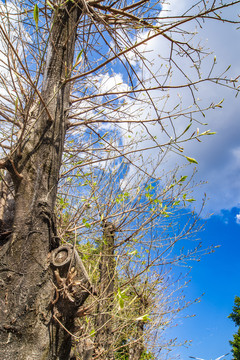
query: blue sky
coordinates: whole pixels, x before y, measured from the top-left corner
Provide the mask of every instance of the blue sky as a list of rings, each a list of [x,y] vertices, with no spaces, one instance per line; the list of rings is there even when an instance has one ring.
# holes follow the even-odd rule
[[[221,355],[228,353],[231,349],[229,343],[236,329],[232,321],[226,317],[231,313],[235,295],[240,295],[240,283],[239,279],[240,267],[239,255],[240,251],[240,226],[237,222],[237,216],[240,212],[240,132],[240,102],[229,92],[215,89],[216,93],[210,87],[206,94],[224,98],[224,106],[218,113],[208,114],[207,119],[210,128],[218,133],[201,144],[189,144],[188,148],[193,157],[197,158],[199,163],[197,179],[209,181],[202,188],[197,190],[196,196],[199,202],[205,190],[208,198],[205,212],[215,214],[206,220],[205,231],[200,234],[201,239],[206,246],[212,244],[221,246],[212,254],[203,257],[201,261],[194,264],[191,274],[191,282],[186,290],[186,295],[190,298],[196,298],[204,293],[200,303],[196,303],[186,310],[185,314],[196,314],[193,318],[182,319],[177,327],[170,332],[172,337],[177,336],[180,341],[192,340],[191,345],[187,348],[182,347],[174,350],[174,354],[183,360],[190,356],[194,356],[206,359],[214,359]],[[232,25],[223,26],[216,24],[208,24],[200,34],[202,39],[207,39],[209,47],[213,50],[217,57],[218,65],[222,69],[230,64],[232,73],[240,74],[239,59],[240,51],[239,42],[240,32]],[[232,359],[231,353],[226,359]]]
[[[240,267],[239,255],[240,251],[240,226],[238,216],[240,210],[240,100],[234,96],[233,92],[227,89],[213,87],[208,84],[200,93],[201,101],[205,102],[211,98],[215,101],[224,99],[223,108],[206,114],[206,121],[210,129],[218,133],[214,136],[204,139],[202,143],[188,143],[184,150],[191,156],[198,160],[196,181],[208,181],[205,185],[196,188],[194,194],[197,200],[196,208],[198,207],[205,191],[208,199],[204,213],[206,217],[205,230],[199,235],[206,247],[211,244],[220,246],[214,253],[203,257],[200,262],[192,263],[191,281],[186,290],[186,296],[191,300],[204,294],[200,302],[193,305],[182,314],[196,316],[180,320],[177,327],[171,330],[168,335],[173,338],[177,336],[180,341],[193,340],[188,348],[181,347],[174,350],[174,354],[182,360],[187,359],[189,355],[207,359],[214,359],[231,351],[229,341],[237,330],[231,320],[227,318],[231,311],[235,295],[240,296],[240,283],[239,279]],[[217,66],[220,71],[225,69],[231,64],[230,72],[233,78],[240,74],[240,48],[239,44],[240,36],[240,30],[236,30],[236,26],[232,24],[224,26],[220,23],[210,22],[204,24],[203,30],[199,30],[199,39],[207,44],[217,59]],[[192,2],[188,0],[180,1],[171,0],[169,7],[177,13],[181,12]],[[169,169],[176,161],[179,165],[179,159],[172,157],[168,163]],[[239,11],[239,6],[229,10],[229,15],[233,16],[235,11]],[[208,64],[203,62],[203,71]],[[231,360],[231,354],[225,358]],[[209,214],[213,214],[210,218]]]
[[[187,348],[182,348],[175,349],[174,354],[178,355],[180,359],[186,359],[190,356],[194,356],[206,359],[213,359],[230,351],[229,341],[236,330],[232,321],[227,318],[231,311],[235,295],[240,295],[239,277],[240,269],[239,255],[240,251],[240,227],[236,222],[236,216],[240,209],[234,208],[229,211],[224,211],[219,215],[211,217],[205,224],[205,230],[201,235],[202,243],[208,244],[221,245],[213,254],[204,256],[201,261],[194,264],[191,274],[191,281],[186,291],[187,298],[196,298],[203,294],[201,302],[197,303],[186,309],[185,314],[197,315],[196,316],[180,320],[179,326],[173,329],[170,333],[173,338],[177,336],[180,341],[188,340],[192,340],[191,345]],[[230,354],[227,359],[232,359]]]

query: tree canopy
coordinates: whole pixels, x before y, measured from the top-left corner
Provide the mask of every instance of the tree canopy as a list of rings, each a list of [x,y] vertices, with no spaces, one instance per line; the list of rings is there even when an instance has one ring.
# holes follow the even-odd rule
[[[222,102],[201,105],[198,95],[204,84],[228,87],[238,93],[237,77],[228,76],[229,68],[223,73],[217,73],[216,58],[200,44],[195,28],[201,28],[207,20],[238,25],[240,18],[228,18],[227,8],[239,6],[240,0],[227,2],[212,0],[191,2],[185,13],[168,12],[166,2],[148,0],[132,1],[84,0],[28,1],[7,1],[0,4],[0,167],[1,171],[0,232],[0,296],[1,302],[0,359],[61,359],[144,360],[161,358],[174,346],[175,340],[165,340],[165,331],[190,301],[185,299],[183,290],[188,281],[187,271],[178,271],[175,265],[187,267],[188,260],[198,260],[202,253],[201,243],[188,241],[196,239],[202,227],[198,214],[189,207],[194,201],[192,194],[193,180],[179,167],[168,169],[166,165],[168,153],[173,152],[184,158],[189,166],[197,164],[197,160],[185,152],[185,143],[215,134],[205,126],[205,112],[222,107]],[[209,67],[203,71],[202,64],[209,55]]]
[[[238,330],[236,334],[233,335],[233,340],[229,342],[232,347],[233,359],[235,360],[239,360],[240,358],[240,297],[236,296],[234,300],[234,305],[232,310],[233,310],[229,317],[235,324],[235,326],[238,326]]]

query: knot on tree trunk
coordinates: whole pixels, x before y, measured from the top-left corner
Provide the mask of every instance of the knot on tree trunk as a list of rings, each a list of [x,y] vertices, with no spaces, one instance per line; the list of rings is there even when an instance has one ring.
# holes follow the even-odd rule
[[[92,293],[92,286],[88,274],[78,253],[74,247],[70,245],[63,245],[52,251],[51,259],[51,263],[54,270],[56,295],[52,305],[56,305],[58,312],[62,315],[66,313],[78,316],[77,314],[79,309],[86,300],[90,293]]]

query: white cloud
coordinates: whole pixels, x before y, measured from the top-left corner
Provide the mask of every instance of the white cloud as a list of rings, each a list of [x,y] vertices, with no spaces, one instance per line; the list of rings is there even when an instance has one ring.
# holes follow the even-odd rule
[[[197,159],[198,163],[195,182],[208,181],[207,185],[196,187],[195,194],[199,205],[205,191],[209,199],[205,211],[218,213],[222,209],[229,209],[240,204],[240,187],[239,183],[240,171],[240,141],[239,100],[235,99],[233,91],[221,86],[217,86],[209,82],[198,86],[198,91],[196,95],[198,104],[203,108],[209,106],[212,102],[217,103],[224,98],[223,109],[217,109],[206,112],[206,119],[200,114],[195,116],[197,121],[208,122],[208,126],[203,126],[197,122],[193,122],[191,132],[195,131],[199,127],[201,132],[210,129],[218,134],[202,138],[202,143],[195,141],[184,143],[184,154]],[[157,118],[152,105],[157,108],[161,118],[166,117],[165,126],[171,136],[175,133],[166,115],[179,104],[175,111],[186,109],[194,103],[190,92],[188,88],[167,91],[159,90],[151,91],[151,95],[154,100],[154,104],[150,105],[143,95],[139,95],[140,102],[128,100],[121,108],[121,118],[116,119],[121,121],[122,143],[130,145],[130,149],[137,149],[154,146],[154,137],[159,143],[163,143],[168,139],[158,123],[139,124],[139,120]],[[234,24],[226,24],[209,20],[204,23],[201,29],[195,21],[185,25],[190,34],[187,38],[190,44],[209,47],[213,51],[212,55],[201,59],[201,75],[203,79],[210,70],[216,54],[217,61],[212,75],[223,73],[230,64],[232,65],[228,76],[237,77],[240,73],[240,47],[235,45],[239,43],[239,34]],[[137,67],[138,75],[144,78],[146,87],[156,86],[157,82],[164,83],[165,75],[168,70],[168,61],[170,49],[168,41],[162,37],[156,37],[140,47],[149,70],[145,71]],[[128,84],[124,82],[122,74],[118,73],[111,74],[107,73],[90,78],[99,93],[105,92],[130,90]],[[184,9],[192,6],[192,1],[188,0],[182,1],[170,0],[168,6],[166,1],[163,7],[163,15],[166,16],[166,11],[173,10],[169,15],[178,15],[184,13]],[[158,170],[167,172],[176,166],[186,164],[185,158],[170,153]],[[185,71],[195,81],[199,75],[191,62],[184,56],[179,57],[181,71]],[[167,83],[174,86],[188,81],[179,70],[175,68]],[[174,119],[177,134],[181,133],[189,123],[189,118]],[[142,162],[147,161],[148,157],[157,158],[157,151],[152,148],[141,157]],[[226,11],[231,18],[236,14],[236,7],[230,8]],[[143,39],[150,32],[140,32],[136,38]],[[130,61],[132,65],[140,65],[130,53]],[[134,161],[138,161],[138,157],[134,154]],[[183,175],[189,171],[184,167]],[[127,123],[128,119],[132,121],[132,126]],[[101,116],[101,103],[99,103],[99,110]],[[196,32],[196,27],[199,33],[193,36]],[[141,138],[146,135],[145,141]],[[149,134],[153,136],[149,140]],[[153,73],[157,78],[153,78]]]
[[[240,225],[240,214],[237,214],[236,217],[236,223]]]
[[[202,180],[207,180],[208,184],[204,188],[209,199],[207,206],[209,211],[217,212],[224,208],[229,209],[240,204],[240,185],[239,181],[240,173],[240,129],[239,112],[240,110],[239,99],[234,97],[233,91],[220,87],[213,87],[208,85],[203,88],[201,95],[204,101],[211,99],[217,101],[224,98],[223,109],[207,113],[206,121],[211,129],[218,133],[213,136],[205,138],[202,144],[194,143],[188,143],[185,150],[191,155],[197,158],[199,163],[197,179]],[[211,49],[213,49],[217,59],[217,67],[223,72],[230,63],[232,65],[229,71],[234,78],[240,74],[240,68],[239,64],[240,50],[236,45],[239,40],[239,34],[234,25],[228,25],[213,23],[205,24],[205,28],[200,35],[208,37],[208,43]],[[198,196],[201,196],[198,191]]]
[[[123,80],[122,74],[118,73],[111,75],[108,73],[105,74],[103,74],[93,77],[92,78],[93,83],[95,83],[95,87],[97,88],[99,93],[115,92],[119,92],[128,91],[129,87]]]
[[[222,209],[229,209],[240,204],[240,185],[239,181],[240,175],[240,125],[239,116],[240,110],[239,99],[234,97],[235,93],[231,90],[224,87],[208,83],[198,86],[199,105],[203,107],[211,104],[211,102],[217,103],[224,98],[223,109],[217,109],[206,112],[206,118],[197,115],[197,120],[208,123],[207,127],[201,126],[193,122],[191,130],[193,131],[200,126],[200,131],[210,129],[217,132],[216,135],[203,138],[202,143],[195,141],[184,144],[184,154],[197,159],[199,164],[197,168],[196,182],[209,181],[202,187],[197,187],[195,191],[196,198],[200,203],[205,191],[208,199],[205,211],[218,213]],[[195,44],[200,41],[206,44],[214,53],[202,61],[201,70],[203,76],[209,72],[215,55],[217,60],[213,74],[222,74],[231,63],[231,67],[227,75],[236,78],[240,73],[239,59],[240,55],[240,47],[235,45],[239,43],[239,32],[234,24],[225,24],[214,21],[206,21],[196,37]],[[159,76],[161,82],[161,71],[164,72],[164,67],[161,68],[161,62],[168,52],[169,47],[165,40],[159,37],[150,41],[147,46],[145,56],[152,64],[151,71]],[[174,108],[181,98],[183,109],[192,103],[191,93],[187,90],[170,91],[164,111]],[[164,165],[164,171],[173,168],[175,164],[180,165],[186,163],[185,159],[171,153]],[[160,141],[164,139],[159,127],[155,125],[148,125],[148,131]],[[167,93],[157,90],[152,93],[156,100],[156,104],[159,109],[163,106],[164,101],[163,96]],[[181,119],[175,122],[177,132],[183,131],[188,122]],[[171,79],[171,84],[177,84],[182,82],[183,76],[176,72]],[[181,2],[181,9],[177,6],[180,2],[170,1],[170,5],[178,12],[182,10],[183,5],[190,1]],[[142,112],[142,118],[154,117],[152,109],[149,107]],[[234,17],[237,9],[236,7],[227,10],[229,17]],[[193,68],[187,70],[193,78],[197,78]],[[187,68],[186,59],[182,58],[182,69]],[[157,153],[152,149],[145,156],[151,154],[153,158]],[[191,23],[191,31],[195,32],[195,25]],[[151,78],[150,74],[145,74],[145,78]],[[169,124],[167,129],[171,132]],[[153,80],[148,83],[154,84]],[[150,146],[151,141],[147,140]]]

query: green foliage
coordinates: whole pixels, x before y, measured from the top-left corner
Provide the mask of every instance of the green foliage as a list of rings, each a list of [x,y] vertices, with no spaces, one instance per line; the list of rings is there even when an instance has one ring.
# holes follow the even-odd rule
[[[116,203],[120,203],[125,201],[129,199],[130,196],[128,192],[124,192],[126,193],[118,194],[116,198]]]
[[[233,360],[240,360],[240,330],[239,328],[237,333],[233,335],[233,341],[229,341],[230,345],[232,346]]]
[[[129,360],[129,346],[127,345],[127,341],[124,339],[122,339],[121,343],[119,347],[120,347],[115,353],[114,355],[116,360]],[[144,349],[141,356],[139,360],[152,360],[155,358],[151,351],[150,353]]]
[[[199,164],[198,163],[194,158],[193,158],[185,156],[186,159],[191,163]]]
[[[229,342],[232,347],[233,359],[234,360],[240,360],[240,327],[239,328],[236,334],[233,335],[233,340]],[[234,300],[234,304],[232,313],[229,316],[229,318],[233,320],[236,326],[240,326],[240,302],[240,297],[236,296]]]
[[[125,339],[122,339],[122,340],[119,345],[120,348],[115,352],[115,359],[118,360],[128,360],[129,358],[128,350],[128,346],[126,346],[127,343]]]
[[[140,360],[149,360],[154,359],[154,357],[152,353],[150,352],[146,352],[148,351],[144,350],[141,356]]]
[[[229,316],[229,318],[233,320],[236,326],[240,326],[240,297],[236,296],[234,300],[234,304],[232,313]]]
[[[82,221],[85,227],[87,228],[91,228],[91,226],[84,217],[82,220]]]
[[[37,4],[35,4],[33,14],[35,22],[36,28],[38,30],[39,13],[39,9]]]

